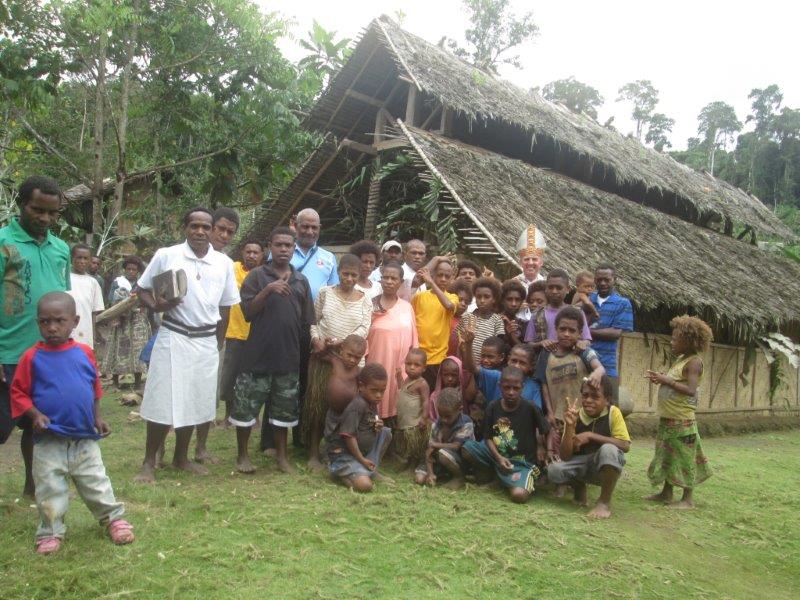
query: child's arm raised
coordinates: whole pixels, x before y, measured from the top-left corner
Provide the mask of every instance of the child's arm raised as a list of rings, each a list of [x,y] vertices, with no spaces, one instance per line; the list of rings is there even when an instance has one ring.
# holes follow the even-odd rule
[[[463,362],[463,368],[470,373],[479,374],[479,366],[475,364],[473,354],[473,344],[475,336],[475,331],[474,324],[470,323],[459,333],[460,342],[459,345],[459,353]]]
[[[455,306],[446,293],[437,286],[431,275],[431,270],[424,268],[418,272],[418,274],[429,288],[435,295],[445,310],[452,314],[455,310]]]
[[[579,399],[572,402],[567,398],[567,406],[563,418],[565,425],[564,433],[562,437],[560,448],[560,455],[562,460],[566,461],[571,459],[576,448],[575,445],[575,429],[579,414]]]

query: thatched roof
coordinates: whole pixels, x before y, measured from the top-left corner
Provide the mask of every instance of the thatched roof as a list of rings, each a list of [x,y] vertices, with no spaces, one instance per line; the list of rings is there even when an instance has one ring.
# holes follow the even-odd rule
[[[371,131],[376,108],[348,96],[354,92],[391,103],[397,78],[404,78],[427,95],[469,119],[469,132],[455,136],[475,144],[469,137],[483,127],[487,136],[494,136],[495,151],[514,156],[520,151],[511,152],[511,137],[524,135],[526,140],[514,142],[523,147],[531,159],[519,156],[528,162],[556,169],[597,187],[611,191],[698,224],[730,229],[734,224],[751,227],[758,232],[789,238],[793,235],[758,199],[724,182],[680,164],[670,157],[645,147],[638,141],[601,126],[586,116],[575,114],[563,107],[474,68],[443,49],[405,31],[387,17],[379,17],[369,25],[347,63],[333,80],[310,114],[308,124],[324,131]],[[535,155],[537,146],[553,148],[560,156],[547,165],[548,159]]]
[[[608,261],[616,266],[619,275],[618,288],[641,309],[695,310],[718,328],[727,331],[740,340],[749,338],[755,333],[797,321],[800,314],[800,267],[787,260],[766,254],[763,250],[584,184],[553,172],[417,129],[411,130],[398,121],[424,168],[442,180],[450,196],[475,224],[491,233],[499,255],[512,254],[523,225],[534,222],[544,233],[548,244],[545,267],[562,267],[574,272]]]

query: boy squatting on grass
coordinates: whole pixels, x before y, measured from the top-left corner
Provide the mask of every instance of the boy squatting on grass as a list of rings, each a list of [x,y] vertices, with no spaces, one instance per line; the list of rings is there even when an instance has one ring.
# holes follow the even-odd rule
[[[462,448],[462,455],[478,472],[478,476],[488,476],[492,469],[503,486],[507,488],[512,502],[525,503],[533,493],[535,480],[541,474],[538,465],[545,465],[545,437],[550,431],[549,425],[537,406],[522,400],[522,392],[525,376],[523,370],[508,365],[502,372],[500,385],[502,394],[501,399],[491,403],[486,410],[483,441],[466,441]]]
[[[329,408],[326,415],[325,435],[330,474],[357,492],[370,492],[373,488],[373,478],[384,479],[378,473],[379,464],[392,439],[391,431],[378,416],[376,409],[384,394],[388,380],[387,373],[383,366],[377,363],[368,363],[358,375],[358,395],[340,412],[336,412],[333,408]]]
[[[37,320],[42,340],[25,352],[19,362],[11,388],[12,416],[16,418],[24,414],[32,420],[34,433],[33,471],[40,522],[36,534],[36,549],[39,554],[51,554],[58,550],[66,531],[64,519],[69,503],[68,477],[72,479],[79,494],[96,519],[105,526],[112,541],[119,545],[134,541],[133,527],[123,519],[124,506],[115,499],[109,478],[106,474],[97,440],[110,434],[110,429],[100,415],[99,404],[102,392],[93,351],[87,346],[71,339],[70,334],[79,321],[74,300],[67,292],[50,292],[41,297],[37,307]]]
[[[561,461],[550,463],[547,470],[548,480],[557,485],[570,484],[573,488],[575,502],[581,506],[587,506],[587,483],[600,485],[601,492],[594,509],[589,512],[589,517],[606,518],[611,516],[611,498],[625,462],[624,454],[630,450],[630,437],[622,413],[618,407],[611,404],[613,393],[613,384],[608,376],[602,375],[600,388],[594,387],[585,379],[581,386],[580,409],[578,400],[569,404],[563,416],[565,428],[560,447]]]

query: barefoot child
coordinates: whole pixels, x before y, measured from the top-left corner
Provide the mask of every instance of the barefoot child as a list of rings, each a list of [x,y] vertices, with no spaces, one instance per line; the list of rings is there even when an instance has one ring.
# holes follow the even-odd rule
[[[134,540],[133,527],[123,519],[124,506],[116,500],[103,463],[97,440],[110,434],[110,429],[100,415],[99,404],[102,392],[93,351],[88,346],[71,340],[70,334],[78,323],[75,300],[65,292],[51,292],[42,296],[37,305],[37,319],[42,340],[25,352],[20,359],[11,387],[12,418],[16,418],[24,414],[32,420],[35,437],[33,460],[33,472],[40,523],[36,533],[36,551],[40,554],[50,554],[58,550],[66,531],[64,520],[69,501],[69,478],[73,481],[80,495],[94,516],[106,529],[114,544],[127,544]]]
[[[235,402],[228,421],[237,427],[237,470],[243,474],[256,471],[248,455],[249,438],[262,406],[266,404],[268,419],[273,428],[278,469],[287,473],[295,472],[287,457],[288,429],[298,424],[299,414],[299,371],[302,333],[316,323],[310,285],[306,277],[294,269],[290,263],[295,247],[295,234],[287,227],[277,227],[270,233],[269,248],[272,260],[266,264],[253,268],[244,280],[241,289],[241,306],[244,317],[250,324],[250,334],[240,355],[240,371],[235,384]]]
[[[429,400],[430,390],[427,383],[422,376],[426,365],[426,356],[423,350],[413,347],[406,355],[404,366],[407,377],[404,382],[402,375],[402,369],[398,367],[396,373],[398,387],[397,402],[397,419],[394,435],[396,454],[405,461],[408,469],[413,468],[423,459],[427,445],[430,422],[429,417]]]
[[[576,285],[576,289],[572,298],[571,304],[577,307],[583,311],[587,322],[591,326],[599,317],[599,312],[590,299],[590,294],[595,291],[594,275],[590,272],[585,270],[577,273],[575,277]]]
[[[373,488],[373,479],[378,473],[379,464],[392,438],[391,431],[378,416],[376,409],[384,394],[388,378],[385,370],[379,363],[368,363],[358,375],[358,394],[340,413],[331,408],[327,411],[325,427],[325,437],[327,444],[327,453],[330,461],[329,470],[332,476],[339,479],[347,486],[358,492],[370,492]]]
[[[463,412],[460,395],[455,388],[446,388],[438,395],[436,409],[439,417],[432,426],[425,455],[425,461],[416,468],[415,475],[415,482],[420,485],[435,485],[440,477],[450,477],[449,481],[442,486],[457,490],[464,486],[461,450],[463,444],[469,440],[474,440],[473,421]]]
[[[310,328],[312,355],[309,364],[308,387],[302,410],[301,424],[309,444],[309,467],[315,470],[323,469],[320,459],[319,448],[327,407],[326,394],[330,372],[330,365],[317,358],[329,348],[338,346],[344,338],[352,334],[366,338],[371,323],[373,304],[369,297],[355,288],[361,269],[361,259],[351,254],[346,254],[341,257],[338,267],[339,284],[321,289],[315,302],[316,324]]]
[[[545,436],[549,431],[549,426],[538,407],[522,400],[521,395],[525,374],[518,368],[509,366],[503,370],[501,378],[502,398],[490,404],[486,410],[483,441],[466,441],[462,449],[462,457],[480,471],[493,470],[503,486],[508,489],[512,502],[526,503],[534,489],[534,483],[540,472],[537,464],[544,466],[545,452]]]
[[[703,451],[695,417],[698,389],[703,379],[704,369],[703,361],[699,353],[707,350],[713,337],[710,327],[703,320],[685,315],[673,319],[670,323],[672,329],[671,350],[677,358],[666,374],[647,370],[645,377],[659,386],[657,411],[660,418],[654,457],[648,469],[648,476],[652,485],[663,485],[661,492],[646,498],[650,500],[669,503],[673,508],[694,508],[693,490],[696,485],[706,480],[711,474],[707,459]],[[683,488],[681,501],[673,502],[673,486]]]
[[[577,399],[567,409],[564,414],[565,429],[560,448],[561,461],[550,463],[547,471],[548,479],[557,485],[568,484],[573,487],[575,503],[587,507],[587,483],[599,485],[602,490],[595,506],[587,515],[591,517],[606,518],[611,516],[610,506],[613,491],[625,464],[625,454],[630,450],[630,437],[622,414],[619,408],[611,404],[613,385],[610,378],[604,374],[599,388],[592,387],[587,381],[582,382],[580,409]]]

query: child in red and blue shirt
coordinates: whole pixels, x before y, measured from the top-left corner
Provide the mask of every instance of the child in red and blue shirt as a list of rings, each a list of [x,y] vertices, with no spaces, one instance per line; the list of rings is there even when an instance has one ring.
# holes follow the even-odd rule
[[[42,340],[26,351],[20,359],[11,388],[12,417],[16,418],[24,414],[31,419],[34,431],[33,476],[36,488],[36,501],[41,520],[36,535],[36,549],[39,554],[49,554],[57,551],[65,534],[64,516],[68,508],[69,494],[68,477],[73,480],[79,494],[98,521],[106,527],[112,542],[126,545],[134,540],[132,526],[121,518],[124,512],[122,503],[117,502],[103,464],[97,440],[110,434],[109,427],[99,415],[99,401],[102,395],[94,354],[91,348],[70,338],[70,333],[78,323],[74,299],[66,292],[53,292],[43,295],[37,305],[37,320]]]

